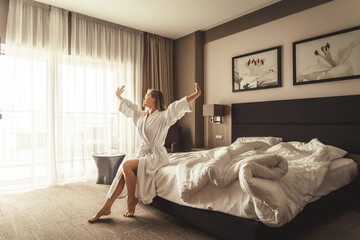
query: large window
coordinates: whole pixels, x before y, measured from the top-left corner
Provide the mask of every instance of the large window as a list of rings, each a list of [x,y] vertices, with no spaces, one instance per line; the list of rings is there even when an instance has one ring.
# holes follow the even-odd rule
[[[11,184],[12,186],[34,184],[28,182],[30,179],[36,182],[46,182],[48,165],[46,160],[48,151],[46,134],[47,130],[46,112],[47,102],[46,97],[47,79],[47,60],[40,58],[36,60],[21,58],[8,57],[4,55],[0,55],[0,71],[1,75],[0,86],[0,111],[2,115],[0,122],[0,187],[5,187]]]
[[[66,177],[69,168],[73,168],[82,171],[88,166],[92,166],[94,161],[92,157],[92,153],[107,152],[119,152],[119,117],[117,109],[117,104],[114,93],[116,86],[115,74],[111,69],[107,69],[102,65],[93,64],[79,65],[73,59],[69,58],[68,63],[62,65],[61,92],[59,98],[62,102],[58,105],[61,110],[57,127],[60,135],[59,148],[63,150],[59,153],[59,158],[62,163],[62,174]]]
[[[118,101],[114,93],[119,85],[126,85],[126,97],[138,104],[141,100],[143,48],[143,32],[111,24],[72,12],[70,22],[68,11],[33,1],[21,0],[10,0],[7,22],[5,55],[0,55],[0,109],[2,116],[0,123],[0,192],[27,189],[52,183],[59,183],[96,177],[97,171],[92,154],[100,152],[123,152],[128,154],[135,152],[138,142],[135,129],[131,120],[126,120],[117,110]]]
[[[80,65],[70,57],[61,65],[58,82],[53,85],[55,90],[50,88],[48,58],[33,59],[0,55],[0,70],[1,74],[0,87],[0,112],[2,116],[0,123],[0,192],[50,184],[53,177],[54,162],[50,160],[55,157],[57,165],[55,166],[57,177],[65,181],[95,177],[97,169],[91,154],[102,152],[120,152],[120,124],[122,120],[117,110],[117,103],[114,93],[117,86],[116,79],[119,69],[115,71],[103,64],[90,64]]]

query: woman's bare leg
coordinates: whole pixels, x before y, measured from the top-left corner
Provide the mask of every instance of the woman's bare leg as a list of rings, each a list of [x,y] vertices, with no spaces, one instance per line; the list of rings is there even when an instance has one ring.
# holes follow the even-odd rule
[[[121,193],[124,187],[125,183],[124,176],[122,176],[120,180],[116,189],[110,199],[106,199],[105,203],[103,205],[99,210],[96,215],[88,219],[88,222],[94,222],[98,220],[101,216],[106,215],[110,215],[111,213],[111,208],[113,204],[117,198]]]
[[[138,167],[139,159],[135,159],[133,160],[129,160],[124,163],[123,167],[125,179],[126,187],[127,185],[128,194],[128,198],[127,202],[128,206],[127,205],[128,210],[127,211],[123,216],[127,217],[131,217],[133,216],[135,212],[135,208],[138,202],[138,200],[135,196],[136,181],[137,179],[135,172],[136,171]]]

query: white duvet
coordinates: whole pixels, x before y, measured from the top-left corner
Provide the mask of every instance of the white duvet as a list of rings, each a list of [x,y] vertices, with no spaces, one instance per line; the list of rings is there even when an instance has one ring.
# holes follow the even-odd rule
[[[333,156],[329,148],[318,140],[314,139],[308,143],[271,141],[265,138],[251,139],[245,138],[236,140],[232,145],[201,152],[188,158],[179,160],[176,171],[179,193],[184,202],[190,202],[193,195],[208,184],[213,184],[219,187],[225,187],[234,181],[238,181],[243,191],[248,194],[250,199],[253,203],[255,213],[260,221],[269,226],[278,227],[288,222],[298,214],[313,197],[321,184],[327,172]]]

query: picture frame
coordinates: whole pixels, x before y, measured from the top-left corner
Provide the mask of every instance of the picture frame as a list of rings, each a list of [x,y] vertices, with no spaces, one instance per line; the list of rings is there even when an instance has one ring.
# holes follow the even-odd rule
[[[360,78],[360,26],[351,28],[315,37],[295,42],[293,42],[293,85],[297,85],[317,83]]]
[[[274,47],[258,51],[233,57],[232,60],[232,92],[236,92],[245,91],[265,89],[272,88],[281,87],[281,46]]]

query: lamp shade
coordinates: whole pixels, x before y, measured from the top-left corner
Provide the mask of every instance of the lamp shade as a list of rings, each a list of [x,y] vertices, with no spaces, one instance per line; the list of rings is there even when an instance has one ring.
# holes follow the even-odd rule
[[[223,116],[224,114],[224,107],[223,105],[213,104],[206,104],[208,105],[203,105],[203,116]]]

